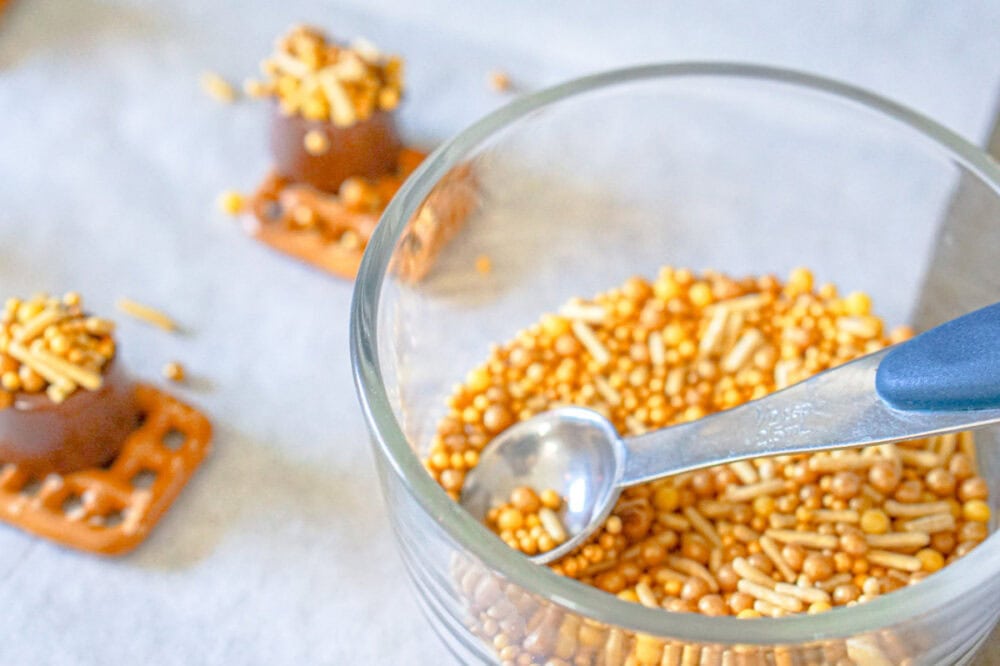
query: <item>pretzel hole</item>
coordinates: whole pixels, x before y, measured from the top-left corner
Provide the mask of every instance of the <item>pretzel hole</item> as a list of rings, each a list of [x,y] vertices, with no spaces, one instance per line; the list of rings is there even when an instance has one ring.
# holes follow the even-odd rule
[[[61,505],[61,510],[68,518],[73,519],[81,517],[85,510],[84,503],[81,496],[75,493],[70,493],[63,501]]]
[[[157,472],[147,469],[142,469],[131,478],[130,483],[135,489],[145,489],[151,487],[157,478]]]
[[[263,208],[263,214],[268,220],[273,222],[280,220],[283,215],[284,210],[282,205],[276,201],[268,201]]]
[[[162,442],[165,447],[172,451],[176,451],[180,449],[186,441],[187,437],[183,432],[175,429],[172,429],[164,435]]]
[[[38,494],[38,493],[41,488],[42,484],[40,480],[32,478],[18,491],[23,495],[29,497],[33,497]]]
[[[124,514],[122,510],[116,510],[104,515],[101,522],[105,528],[113,528],[121,524],[124,520]]]

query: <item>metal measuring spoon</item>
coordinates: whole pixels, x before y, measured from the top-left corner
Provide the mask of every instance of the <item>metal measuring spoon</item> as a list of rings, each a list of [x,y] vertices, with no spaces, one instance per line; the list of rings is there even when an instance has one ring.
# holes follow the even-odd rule
[[[806,453],[928,437],[1000,423],[1000,304],[995,304],[938,326],[906,342],[866,356],[754,401],[695,421],[622,439],[610,422],[594,411],[578,407],[559,408],[518,423],[501,433],[482,451],[478,465],[468,472],[459,503],[482,521],[490,508],[508,501],[512,490],[520,485],[539,490],[553,488],[565,499],[562,519],[568,538],[554,549],[531,558],[540,564],[554,561],[582,544],[606,520],[623,488],[669,475],[755,457]]]

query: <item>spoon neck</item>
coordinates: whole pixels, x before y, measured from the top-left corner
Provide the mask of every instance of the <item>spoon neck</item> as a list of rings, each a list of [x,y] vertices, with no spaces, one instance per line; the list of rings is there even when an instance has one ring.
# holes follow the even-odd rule
[[[695,421],[623,439],[624,463],[618,485],[622,487],[696,469],[763,456],[797,454],[915,439],[980,427],[1000,421],[1000,409],[935,411],[929,412],[896,410],[882,400],[875,391],[875,375],[886,349],[838,367],[760,399]]]

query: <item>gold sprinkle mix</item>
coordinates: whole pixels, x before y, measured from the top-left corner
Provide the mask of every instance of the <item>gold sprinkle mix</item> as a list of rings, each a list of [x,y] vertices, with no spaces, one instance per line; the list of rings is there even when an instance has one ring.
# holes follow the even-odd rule
[[[669,610],[746,618],[820,612],[867,601],[915,582],[964,556],[990,535],[989,488],[980,473],[971,433],[838,452],[761,458],[692,471],[625,489],[604,524],[580,546],[548,566],[555,572],[632,602]],[[756,399],[782,386],[880,349],[912,332],[887,332],[863,293],[840,297],[831,285],[815,286],[811,272],[797,268],[783,284],[776,276],[732,278],[711,270],[701,273],[667,267],[653,281],[636,277],[590,299],[574,299],[499,345],[455,387],[429,448],[424,467],[454,499],[459,497],[467,474],[491,439],[511,425],[558,406],[574,404],[602,412],[623,436],[689,421]],[[530,556],[550,549],[560,536],[558,495],[549,513],[541,510],[552,493],[524,487],[488,513],[486,523],[506,544]],[[524,635],[491,630],[488,634],[518,646]],[[661,663],[659,654],[640,659],[637,647],[635,663]],[[493,618],[490,607],[479,607],[476,616]],[[561,655],[571,664],[572,648]]]
[[[508,502],[492,508],[488,512],[486,522],[502,539],[512,547],[531,555],[549,551],[565,541],[569,537],[557,511],[562,506],[562,500],[555,490],[548,489],[540,495],[527,486],[520,486],[512,491]],[[464,467],[478,464],[478,455],[458,454],[458,458],[449,462]]]
[[[243,85],[248,94],[257,97],[275,97],[282,112],[287,115],[299,115],[310,120],[331,122],[340,127],[346,127],[367,119],[378,110],[390,111],[398,106],[403,91],[403,61],[397,56],[385,56],[370,44],[362,41],[349,46],[331,40],[317,28],[299,25],[279,39],[274,53],[262,62],[263,81],[248,81]]]
[[[179,327],[174,320],[164,313],[153,308],[127,298],[120,298],[116,305],[118,310],[134,318],[169,332],[177,331]]]
[[[11,407],[16,392],[44,393],[55,403],[61,403],[79,389],[98,390],[103,384],[102,372],[114,356],[116,349],[112,334],[115,326],[110,321],[87,315],[82,309],[82,300],[77,293],[71,292],[59,299],[42,294],[27,300],[8,299],[0,316],[0,409]]]

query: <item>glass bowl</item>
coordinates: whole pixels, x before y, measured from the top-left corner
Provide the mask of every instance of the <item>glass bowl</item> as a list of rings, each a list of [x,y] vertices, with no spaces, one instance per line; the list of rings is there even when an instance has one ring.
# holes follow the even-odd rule
[[[380,222],[362,264],[355,288],[351,340],[357,387],[370,429],[383,491],[405,563],[430,624],[462,663],[549,664],[954,664],[968,662],[996,623],[1000,609],[1000,539],[995,532],[969,555],[919,583],[861,604],[816,615],[750,620],[651,610],[556,575],[505,546],[449,499],[421,464],[453,385],[487,357],[490,344],[502,342],[573,296],[590,296],[637,274],[653,277],[662,265],[743,275],[787,272],[802,265],[846,292],[865,289],[889,325],[910,322],[919,330],[1000,299],[1000,271],[994,270],[994,249],[1000,246],[1000,170],[986,155],[951,132],[910,110],[850,86],[795,72],[732,64],[675,64],[638,67],[591,76],[523,97],[480,121],[437,150],[402,188]],[[431,196],[447,208],[446,188],[458,169],[475,182],[479,206],[424,280],[413,283],[399,267],[415,249],[412,232]],[[994,528],[1000,491],[1000,449],[993,431],[978,436],[981,471],[991,484]]]

